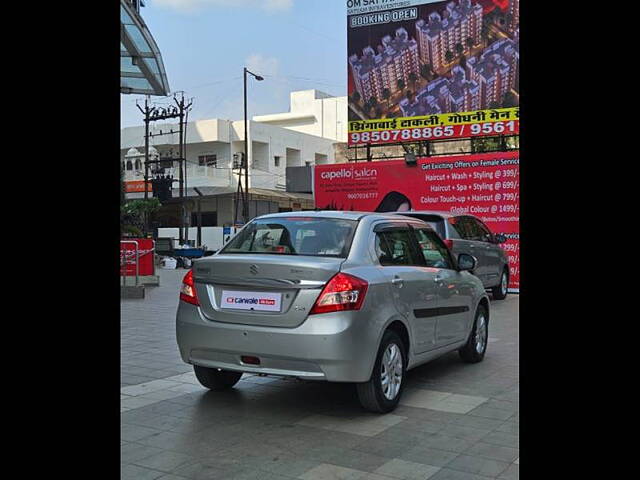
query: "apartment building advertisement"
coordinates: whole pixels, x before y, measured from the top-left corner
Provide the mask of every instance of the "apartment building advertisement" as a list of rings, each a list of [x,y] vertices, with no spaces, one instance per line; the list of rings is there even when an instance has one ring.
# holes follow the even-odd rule
[[[419,158],[416,166],[407,166],[404,161],[362,162],[346,164],[318,165],[314,167],[314,200],[316,208],[331,210],[374,211],[379,212],[421,210],[439,211],[459,215],[473,215],[479,218],[496,234],[502,233],[508,240],[500,246],[508,253],[510,267],[510,290],[519,292],[519,152],[503,152],[482,154]]]
[[[347,0],[349,145],[393,143],[490,135],[515,135],[519,133],[519,0]]]

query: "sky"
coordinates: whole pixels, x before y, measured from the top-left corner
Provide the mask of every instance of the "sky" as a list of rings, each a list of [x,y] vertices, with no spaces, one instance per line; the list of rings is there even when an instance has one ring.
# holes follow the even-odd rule
[[[184,91],[186,97],[194,97],[189,120],[216,118],[239,120],[243,118],[243,66],[266,78],[260,83],[249,77],[248,92],[248,116],[289,112],[289,92],[298,90],[317,89],[336,96],[346,95],[347,84],[346,0],[146,0],[146,6],[141,9],[141,14],[161,52],[171,91]],[[142,115],[136,107],[136,99],[144,100],[144,96],[122,94],[121,99],[121,127],[142,125]],[[152,100],[167,102],[160,97],[151,97]]]

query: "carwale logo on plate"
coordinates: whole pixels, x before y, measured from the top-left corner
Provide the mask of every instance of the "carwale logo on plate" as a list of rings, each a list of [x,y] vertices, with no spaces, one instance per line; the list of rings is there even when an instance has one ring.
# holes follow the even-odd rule
[[[239,291],[231,291],[223,290],[221,300],[221,307],[231,309],[247,310],[262,311],[279,312],[281,308],[282,293],[261,292]]]
[[[258,298],[252,297],[254,298],[231,297],[227,297],[226,301],[230,304],[244,304],[275,305],[275,299]]]

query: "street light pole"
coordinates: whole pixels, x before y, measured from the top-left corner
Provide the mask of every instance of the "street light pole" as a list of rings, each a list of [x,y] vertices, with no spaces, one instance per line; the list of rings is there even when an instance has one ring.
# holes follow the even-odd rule
[[[244,150],[245,152],[243,160],[245,170],[244,171],[243,211],[242,209],[243,220],[245,224],[249,222],[249,210],[248,206],[249,190],[249,177],[248,173],[249,169],[249,154],[248,131],[247,97],[247,74],[252,75],[256,80],[261,81],[265,79],[262,76],[252,73],[245,66],[243,71],[244,77]]]
[[[249,153],[248,146],[248,128],[247,121],[248,123],[247,106],[247,74],[248,70],[244,66],[244,152],[245,152],[242,160],[244,164],[244,169],[245,176],[244,180],[243,203],[242,214],[244,224],[248,223],[248,190],[249,186],[248,181],[248,174],[249,164],[248,157]]]

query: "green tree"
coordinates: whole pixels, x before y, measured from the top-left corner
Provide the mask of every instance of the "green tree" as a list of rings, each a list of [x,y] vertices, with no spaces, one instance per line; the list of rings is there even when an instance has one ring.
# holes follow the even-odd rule
[[[389,108],[390,107],[389,102],[390,96],[391,98],[391,93],[390,89],[386,88],[384,88],[382,94],[383,97],[386,101],[387,99],[387,108]]]
[[[490,35],[491,29],[491,23],[492,25],[491,17],[487,18],[487,16],[484,17],[482,24],[481,31],[481,35],[483,39],[488,40]]]
[[[160,201],[156,198],[151,198],[147,200],[141,199],[126,202],[121,208],[121,232],[131,231],[131,227],[141,230],[144,235],[149,232],[149,223],[152,215],[160,209],[161,205]]]
[[[398,89],[402,92],[406,87],[405,81],[402,79],[398,79],[397,81],[397,85]]]
[[[499,103],[495,101],[493,101],[489,103],[489,109],[496,109],[501,108]]]
[[[361,99],[361,97],[360,93],[356,90],[352,95],[351,98],[353,104],[358,105]]]
[[[429,81],[431,78],[431,65],[429,64],[422,64],[420,68],[420,74],[425,80]]]
[[[456,43],[455,48],[456,53],[459,55],[461,55],[464,51],[464,46],[460,43]]]
[[[474,43],[473,38],[471,37],[467,37],[465,41],[466,46],[470,49],[473,47]]]
[[[519,105],[518,100],[516,96],[510,91],[504,94],[502,105],[505,108],[515,107]]]
[[[408,76],[408,80],[411,82],[412,86],[413,89],[416,90],[416,83],[418,79],[418,75],[414,72],[411,72]]]
[[[447,50],[446,54],[445,52],[445,60],[447,63],[451,63],[455,57],[455,55],[450,50]]]

